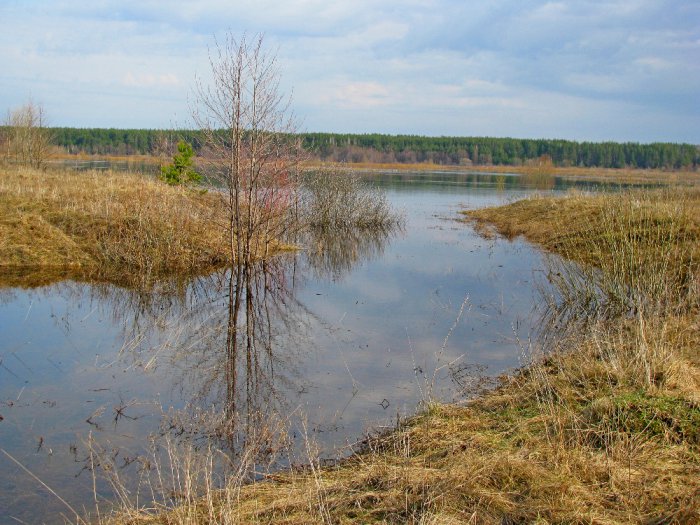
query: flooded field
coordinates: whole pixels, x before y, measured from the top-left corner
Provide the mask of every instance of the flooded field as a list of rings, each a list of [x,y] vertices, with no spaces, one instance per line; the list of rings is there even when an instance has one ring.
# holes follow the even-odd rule
[[[226,340],[231,337],[230,278],[226,271],[183,283],[165,283],[146,294],[103,284],[64,282],[36,289],[0,289],[0,498],[0,523],[52,521],[61,513],[72,516],[64,501],[81,513],[95,508],[95,501],[112,501],[116,495],[104,472],[116,471],[132,496],[138,493],[140,473],[150,467],[145,459],[162,439],[188,440],[196,447],[217,447],[235,457],[263,428],[272,468],[304,462],[305,445],[312,441],[326,460],[341,457],[368,433],[389,427],[430,400],[461,401],[487,387],[491,378],[519,366],[537,322],[537,284],[543,273],[542,254],[525,242],[480,238],[470,226],[456,222],[459,209],[499,204],[539,191],[564,191],[568,186],[560,181],[532,186],[511,175],[438,174],[381,174],[371,178],[406,219],[404,227],[371,235],[300,238],[304,250],[245,269],[238,282],[245,293],[237,324],[244,318],[247,335],[233,354]]]

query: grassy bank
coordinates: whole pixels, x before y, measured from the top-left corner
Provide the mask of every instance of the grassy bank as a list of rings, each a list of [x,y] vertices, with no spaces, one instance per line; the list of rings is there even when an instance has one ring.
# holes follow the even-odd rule
[[[424,412],[388,433],[367,440],[363,450],[335,466],[321,468],[310,445],[307,468],[268,476],[267,480],[245,485],[233,476],[223,491],[211,486],[204,461],[183,460],[164,485],[184,495],[174,507],[166,495],[156,513],[126,509],[109,523],[494,523],[697,523],[700,519],[700,357],[698,244],[700,233],[698,192],[664,192],[605,196],[571,195],[563,199],[535,198],[498,208],[469,212],[471,220],[481,221],[485,233],[493,228],[507,236],[523,235],[581,264],[552,257],[543,291],[550,308],[544,317],[541,338],[527,347],[532,362],[513,377],[504,378],[495,390],[463,406],[428,405]]]
[[[139,175],[104,171],[97,172],[45,171],[21,168],[5,168],[0,171],[0,285],[36,285],[67,277],[104,279],[117,282],[199,272],[226,262],[225,229],[217,226],[225,223],[221,203],[212,196],[188,189],[167,186],[159,181]]]
[[[522,235],[549,251],[561,254],[570,259],[604,267],[614,254],[610,252],[625,243],[625,237],[629,249],[636,249],[636,257],[652,260],[660,259],[658,250],[670,247],[700,261],[700,189],[689,188],[593,195],[573,192],[562,198],[534,197],[518,201],[506,206],[473,210],[463,213],[484,234],[497,233],[511,239]],[[680,268],[689,261],[675,261]]]

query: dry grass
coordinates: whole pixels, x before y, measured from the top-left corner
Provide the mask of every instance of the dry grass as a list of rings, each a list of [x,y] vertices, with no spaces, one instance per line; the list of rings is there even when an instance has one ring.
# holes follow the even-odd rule
[[[700,181],[700,171],[684,169],[676,170],[625,168],[552,167],[547,172],[552,177],[562,177],[568,179],[629,183],[668,183],[695,184]],[[355,172],[385,172],[390,171],[429,172],[433,171],[503,173],[515,173],[527,176],[532,174],[532,165],[515,166],[499,165],[445,165],[430,163],[341,163],[310,161],[304,163],[304,167],[312,171],[317,169],[344,170]],[[50,158],[60,160],[107,160],[115,162],[128,162],[157,164],[162,163],[164,159],[151,155],[98,155],[55,153]]]
[[[685,310],[698,305],[698,268],[700,264],[700,189],[682,189],[642,190],[616,194],[589,195],[573,192],[562,198],[535,197],[516,202],[504,207],[473,210],[465,213],[486,236],[496,232],[511,239],[521,235],[549,250],[579,264],[561,266],[549,274],[563,293],[572,293],[572,300],[587,299],[590,307],[600,313],[606,308],[617,308],[629,312],[642,307],[648,314],[667,314],[656,310],[664,306]]]
[[[385,434],[368,439],[363,449],[335,467],[320,469],[310,449],[309,468],[270,476],[264,481],[224,490],[211,489],[182,505],[154,514],[132,512],[115,517],[113,523],[150,524],[199,523],[411,523],[424,524],[481,523],[489,524],[520,523],[699,523],[700,519],[700,328],[697,299],[698,194],[691,191],[597,196],[571,195],[563,199],[535,199],[469,215],[493,222],[501,232],[511,235],[523,234],[579,261],[587,284],[576,278],[553,278],[548,297],[554,315],[543,320],[554,330],[543,330],[544,339],[528,348],[533,361],[513,377],[502,378],[499,388],[463,407],[429,405],[425,412]],[[626,289],[627,308],[603,308],[616,298],[613,289]],[[579,309],[593,287],[598,301],[596,310]],[[563,261],[552,267],[551,277],[571,263]],[[658,271],[670,284],[659,287]]]
[[[649,432],[607,432],[611,438],[604,443],[576,438],[605,427],[605,417],[589,417],[586,429],[581,427],[587,408],[577,411],[543,411],[538,401],[539,386],[522,377],[469,407],[437,406],[384,437],[369,441],[367,450],[335,468],[287,472],[256,483],[233,489],[207,492],[204,496],[155,515],[133,514],[127,519],[117,518],[114,523],[149,524],[202,523],[534,523],[619,523],[640,522],[661,523],[690,522],[700,518],[697,510],[700,499],[696,481],[699,474],[697,444]],[[561,370],[551,381],[566,384],[566,370]]]
[[[0,284],[9,285],[42,284],[61,277],[97,278],[120,282],[151,277],[199,272],[226,262],[226,231],[218,225],[223,224],[224,211],[217,198],[188,189],[168,187],[159,181],[136,174],[105,172],[42,171],[18,168],[6,168],[0,171]]]
[[[642,225],[642,221],[661,221],[664,217],[681,216],[696,240],[700,234],[700,189],[664,189],[660,190],[642,190],[623,193],[589,194],[573,191],[560,198],[536,196],[503,206],[465,211],[465,217],[482,225],[493,226],[499,234],[511,239],[521,235],[551,251],[562,252],[566,239],[580,239],[580,247],[590,242],[592,237],[599,237],[609,226],[611,220],[627,220],[635,229]],[[575,254],[568,243],[566,256],[581,260],[586,255],[582,252]],[[625,209],[640,211],[634,214],[626,213]]]
[[[51,156],[52,159],[59,160],[74,160],[97,161],[126,162],[153,164],[158,164],[163,162],[163,158],[155,155],[138,154],[124,155],[104,155],[81,153],[67,153],[59,147],[58,146]]]

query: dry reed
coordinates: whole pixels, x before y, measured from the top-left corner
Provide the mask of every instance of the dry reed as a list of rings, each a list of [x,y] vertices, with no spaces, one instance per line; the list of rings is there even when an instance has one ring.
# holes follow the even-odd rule
[[[38,284],[65,276],[102,279],[123,282],[128,280],[198,272],[223,264],[226,260],[226,241],[222,205],[214,196],[185,188],[169,187],[157,180],[137,174],[106,172],[43,171],[18,168],[7,168],[0,171],[0,268],[2,272],[2,285]]]

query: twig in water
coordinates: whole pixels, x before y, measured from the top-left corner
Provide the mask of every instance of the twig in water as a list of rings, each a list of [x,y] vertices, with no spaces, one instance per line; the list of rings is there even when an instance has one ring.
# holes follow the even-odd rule
[[[33,300],[31,301],[24,319],[25,322],[27,320],[31,311],[33,304]]]

